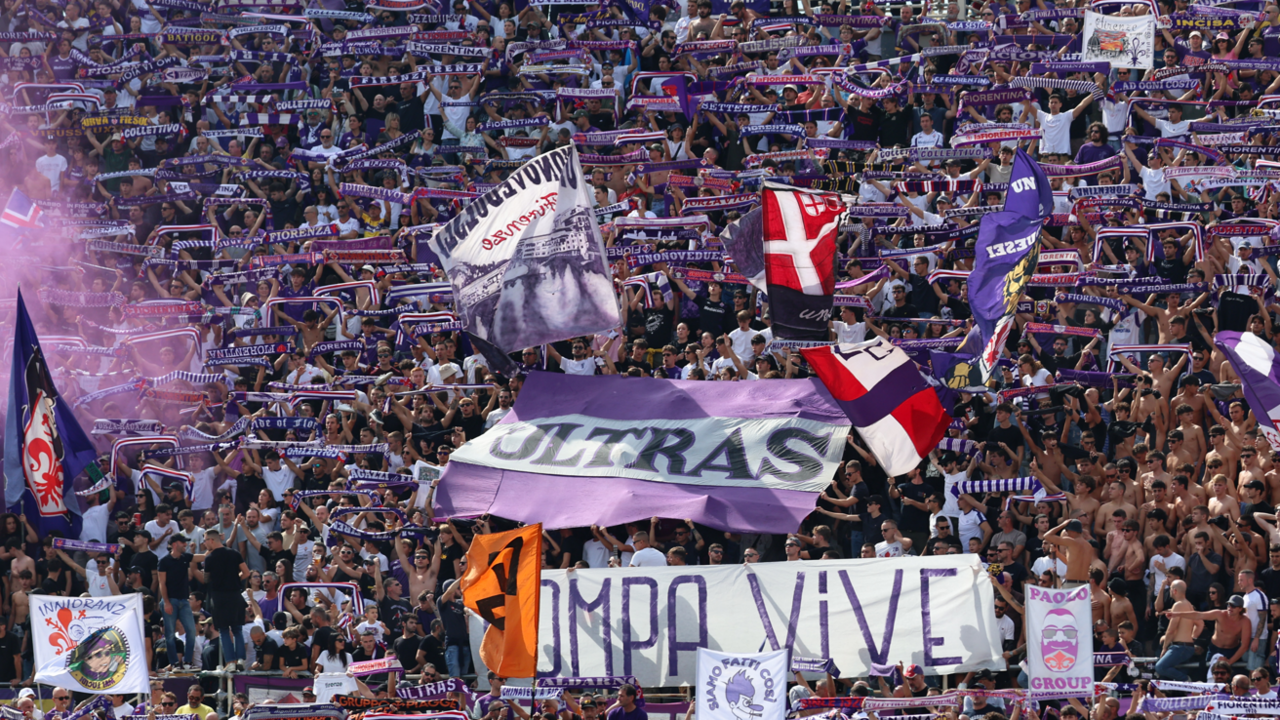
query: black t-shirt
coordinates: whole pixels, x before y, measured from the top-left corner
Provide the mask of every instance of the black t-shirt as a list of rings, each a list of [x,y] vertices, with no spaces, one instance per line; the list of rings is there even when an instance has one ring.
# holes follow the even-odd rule
[[[278,649],[276,664],[278,670],[282,670],[286,667],[299,667],[303,665],[305,660],[309,661],[310,657],[310,653],[307,648],[298,641],[292,649],[286,645]]]
[[[264,668],[273,668],[277,662],[276,660],[279,656],[279,646],[271,637],[264,636],[261,645],[255,645],[255,650],[258,662],[262,663]],[[266,661],[269,655],[270,661]]]
[[[0,682],[6,683],[15,679],[20,679],[13,657],[21,653],[21,641],[14,635],[7,633],[0,640]]]
[[[184,553],[178,557],[168,554],[159,559],[157,569],[165,574],[165,586],[170,600],[186,600],[190,594],[188,573],[193,557],[191,553]]]
[[[1018,449],[1024,445],[1023,437],[1019,429],[1015,426],[1011,424],[1008,428],[1003,428],[997,423],[992,427],[987,436],[987,441],[995,443],[1004,443],[1012,451],[1016,453]]]
[[[449,545],[442,545],[440,567],[438,575],[438,581],[440,585],[449,580],[456,579],[454,561],[462,559],[466,554],[461,545],[455,542]]]
[[[394,600],[388,596],[379,602],[379,616],[382,620],[393,633],[401,633],[403,617],[412,616],[414,612],[406,598]]]
[[[443,671],[447,669],[447,664],[445,656],[445,641],[441,638],[437,638],[433,635],[428,635],[422,639],[419,648],[424,654],[424,662],[433,665],[438,669]]]
[[[133,555],[129,566],[130,570],[137,568],[141,570],[142,581],[145,586],[151,587],[153,574],[158,568],[158,558],[154,553],[148,552],[140,552]],[[183,594],[182,599],[188,597]]]
[[[875,142],[879,140],[880,134],[880,120],[882,113],[875,108],[870,112],[865,112],[851,105],[845,113],[844,123],[846,139]]]
[[[412,668],[416,666],[416,656],[422,641],[418,636],[405,637],[401,636],[394,641],[392,645],[392,650],[403,668]]]
[[[726,330],[730,315],[729,303],[727,303],[722,295],[720,301],[713,301],[708,297],[701,297],[698,302],[700,314],[697,325],[699,330],[710,332],[714,335],[723,334]]]
[[[226,547],[220,547],[208,553],[205,559],[205,570],[207,586],[215,591],[228,592],[239,592],[242,584],[240,578],[240,566],[244,561],[239,552]]]
[[[908,303],[900,307],[896,306],[891,308],[883,313],[885,317],[898,318],[919,318],[920,312],[914,304]]]
[[[913,118],[912,113],[906,109],[901,109],[895,113],[881,112],[881,120],[878,127],[880,147],[891,148],[898,145],[906,147],[910,145],[911,129]]]
[[[904,502],[902,506],[900,529],[903,533],[914,533],[929,532],[929,512],[909,505]],[[907,498],[923,503],[928,494],[932,492],[927,484],[898,483],[897,487],[902,497]]]

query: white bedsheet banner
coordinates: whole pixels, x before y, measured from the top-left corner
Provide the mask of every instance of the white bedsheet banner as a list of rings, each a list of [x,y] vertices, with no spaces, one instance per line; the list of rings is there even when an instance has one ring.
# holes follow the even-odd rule
[[[931,675],[1005,667],[993,609],[993,589],[977,555],[775,563],[744,565],[542,571],[539,676],[634,675],[644,686],[672,686],[696,681],[697,649],[703,647],[723,652],[750,653],[786,648],[795,656],[832,658],[845,677],[867,676],[871,663],[915,663]]]

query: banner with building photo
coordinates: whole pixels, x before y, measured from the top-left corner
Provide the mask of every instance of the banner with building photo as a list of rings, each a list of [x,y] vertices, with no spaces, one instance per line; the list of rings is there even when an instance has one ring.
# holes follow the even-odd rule
[[[1114,68],[1152,69],[1154,60],[1155,15],[1150,14],[1135,16],[1116,16],[1087,11],[1085,13],[1081,62],[1108,62]]]
[[[141,594],[88,598],[69,598],[39,595],[30,595],[31,630],[36,683],[67,688],[73,692],[96,694],[150,693]]]
[[[453,220],[434,234],[429,243],[443,265],[453,289],[458,313],[472,340],[497,372],[512,367],[506,352],[614,329],[622,323],[601,236],[593,214],[594,200],[573,145],[530,159],[496,187],[467,204]]]

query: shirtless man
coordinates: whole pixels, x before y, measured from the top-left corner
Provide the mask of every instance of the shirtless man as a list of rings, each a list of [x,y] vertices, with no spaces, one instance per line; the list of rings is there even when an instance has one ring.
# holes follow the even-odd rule
[[[1253,480],[1257,480],[1265,484],[1266,473],[1258,460],[1258,451],[1251,445],[1246,445],[1240,452],[1240,470],[1237,476],[1237,488]]]
[[[1166,399],[1167,395],[1155,392],[1155,381],[1148,377],[1140,378],[1139,386],[1139,395],[1136,405],[1138,411],[1137,415],[1140,422],[1150,421],[1151,425],[1145,429],[1154,431],[1149,433],[1148,442],[1154,447],[1159,447],[1169,428],[1170,422],[1170,410]]]
[[[1148,372],[1144,372],[1126,356],[1120,355],[1117,359],[1128,371],[1138,376],[1136,399],[1131,403],[1134,408],[1132,421],[1141,423],[1154,414],[1159,412],[1159,419],[1167,423],[1167,399],[1171,396],[1174,383],[1187,363],[1185,354],[1172,368],[1166,368],[1164,358],[1156,353],[1147,360]],[[1159,399],[1155,392],[1143,393],[1144,388],[1159,392]],[[1153,423],[1160,425],[1153,417]]]
[[[1116,511],[1123,511],[1125,519],[1136,519],[1138,515],[1137,508],[1125,500],[1125,484],[1116,479],[1107,485],[1107,502],[1098,508],[1094,522],[1094,534],[1100,536],[1107,533],[1107,524]]]
[[[13,633],[15,627],[21,627],[25,634],[29,634],[29,613],[30,609],[29,598],[34,582],[34,574],[30,571],[24,571],[16,574],[18,581],[16,587],[11,596],[11,610],[8,627],[8,632]]]
[[[1210,488],[1212,494],[1207,503],[1211,517],[1227,516],[1233,524],[1239,517],[1239,502],[1228,494],[1227,489],[1229,484],[1225,475],[1218,474],[1212,477]]]
[[[1208,519],[1211,517],[1209,508],[1205,505],[1196,505],[1192,510],[1190,515],[1193,525],[1192,529],[1184,534],[1180,551],[1184,556],[1189,558],[1194,551],[1194,536],[1202,532],[1208,535],[1213,545],[1213,553],[1224,554],[1225,541],[1219,528],[1208,523]]]
[[[1173,533],[1176,527],[1174,504],[1167,499],[1167,484],[1164,480],[1158,479],[1151,483],[1152,500],[1143,504],[1139,510],[1139,521],[1142,526],[1142,537],[1151,538],[1160,533]],[[1154,510],[1160,510],[1165,516],[1164,521],[1154,521],[1150,519]]]
[[[1148,315],[1156,318],[1157,322],[1160,343],[1168,343],[1173,342],[1174,333],[1171,327],[1171,321],[1173,317],[1187,318],[1192,310],[1200,306],[1208,297],[1208,293],[1203,293],[1193,301],[1185,306],[1181,304],[1181,296],[1177,293],[1170,293],[1165,296],[1166,305],[1165,309],[1153,304],[1158,301],[1157,295],[1153,294],[1149,295],[1146,302],[1141,302],[1129,296],[1123,296],[1119,298],[1133,307],[1139,308]]]
[[[1032,463],[1031,468],[1032,474],[1040,480],[1049,493],[1056,494],[1060,492],[1065,495],[1072,513],[1082,513],[1091,519],[1098,510],[1100,503],[1092,494],[1096,487],[1093,476],[1082,474],[1075,478],[1075,487],[1077,492],[1067,491],[1059,487],[1042,472],[1037,467],[1038,463]]]
[[[1168,484],[1172,479],[1172,475],[1167,470],[1165,466],[1166,455],[1159,451],[1152,451],[1146,455],[1146,471],[1140,474],[1139,480],[1144,490],[1145,500],[1150,501],[1154,495],[1154,482],[1159,481],[1164,482],[1167,490]]]
[[[1107,547],[1108,559],[1108,574],[1113,573],[1120,569],[1123,573],[1125,582],[1132,583],[1142,580],[1146,562],[1142,539],[1139,534],[1141,528],[1136,520],[1129,519],[1122,523],[1119,534],[1113,537],[1109,534]]]
[[[397,542],[396,547],[401,566],[408,577],[410,593],[408,597],[416,599],[424,592],[434,591],[440,565],[442,550],[438,536],[430,553],[425,546],[417,548],[414,552],[412,563],[409,562],[403,543]]]
[[[1194,640],[1203,630],[1203,621],[1186,617],[1186,613],[1194,612],[1194,607],[1186,598],[1186,583],[1182,580],[1174,580],[1170,585],[1170,595],[1175,602],[1168,614],[1170,621],[1165,634],[1160,638],[1161,646],[1160,658],[1155,667],[1157,678],[1179,681],[1187,681],[1190,677],[1176,667],[1189,661],[1195,657]]]
[[[1068,589],[1086,585],[1089,581],[1089,569],[1094,555],[1092,546],[1083,537],[1084,526],[1078,520],[1072,519],[1064,522],[1049,531],[1043,538],[1044,543],[1062,548],[1066,554],[1067,571],[1062,587]]]
[[[1168,457],[1173,461],[1175,466],[1185,464],[1197,465],[1204,453],[1197,453],[1196,444],[1186,442],[1186,434],[1181,428],[1176,428],[1167,432]],[[1191,425],[1193,433],[1198,433],[1198,426]],[[1198,434],[1195,434],[1196,443],[1200,443]]]
[[[1220,473],[1228,474],[1238,468],[1239,453],[1242,445],[1229,440],[1227,430],[1219,424],[1209,429],[1209,440],[1210,448],[1205,457],[1207,467],[1214,474]],[[1235,495],[1236,486],[1229,484],[1229,492]],[[1214,472],[1215,462],[1218,469]]]
[[[1187,433],[1186,426],[1190,425],[1203,426],[1205,412],[1204,407],[1205,401],[1200,392],[1200,379],[1193,375],[1189,375],[1180,380],[1180,392],[1169,401],[1175,409],[1175,414],[1180,427]],[[1183,405],[1189,408],[1192,415],[1190,418],[1181,418]]]
[[[1184,518],[1189,517],[1195,506],[1204,504],[1207,498],[1202,497],[1203,489],[1198,485],[1191,485],[1188,474],[1181,473],[1174,476],[1171,486],[1173,493],[1173,499],[1175,507],[1175,522],[1180,523]]]
[[[1171,610],[1164,613],[1170,618],[1181,618],[1204,621],[1217,621],[1205,656],[1211,659],[1214,655],[1222,654],[1228,664],[1235,664],[1241,657],[1249,644],[1241,641],[1251,637],[1251,627],[1244,610],[1244,598],[1239,595],[1232,595],[1228,601],[1226,609],[1201,612],[1185,610]]]

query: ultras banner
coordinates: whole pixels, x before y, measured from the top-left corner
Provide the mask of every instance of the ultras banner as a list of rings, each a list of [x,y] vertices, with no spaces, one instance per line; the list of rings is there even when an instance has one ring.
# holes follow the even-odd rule
[[[845,677],[867,676],[872,664],[915,663],[932,675],[1005,667],[994,615],[992,583],[975,555],[714,566],[542,571],[539,677],[560,677],[595,673],[633,675],[645,686],[670,686],[696,682],[698,648],[735,653],[790,648],[792,656],[831,658]]]
[[[488,432],[458,448],[445,469],[435,497],[439,516],[466,516],[490,513],[528,523],[543,522],[548,529],[628,522],[657,515],[686,518],[735,532],[788,532],[811,511],[817,494],[827,485],[840,462],[849,432],[848,418],[816,378],[782,383],[724,383],[531,373],[513,410]]]
[[[144,643],[142,601],[141,595],[110,596],[91,598],[72,598],[30,595],[32,646],[34,650],[35,682],[64,687],[74,692],[101,694],[149,693],[146,647]]]

